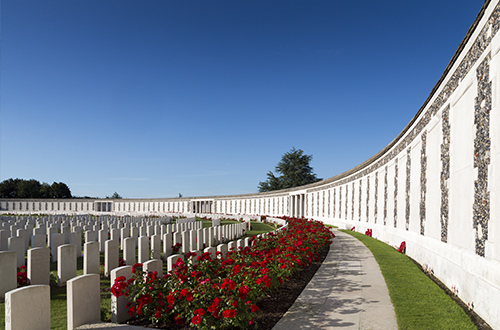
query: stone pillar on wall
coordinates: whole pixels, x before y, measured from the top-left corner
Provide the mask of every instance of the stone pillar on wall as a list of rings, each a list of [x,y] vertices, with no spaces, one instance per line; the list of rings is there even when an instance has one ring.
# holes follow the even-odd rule
[[[298,204],[298,195],[293,195],[293,216],[296,217],[298,216],[299,209]]]
[[[299,197],[299,211],[297,215],[299,218],[304,216],[304,194],[300,194]]]

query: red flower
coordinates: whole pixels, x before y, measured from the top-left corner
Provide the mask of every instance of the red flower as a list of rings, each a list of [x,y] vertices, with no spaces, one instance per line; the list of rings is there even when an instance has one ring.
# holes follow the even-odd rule
[[[187,295],[188,291],[185,287],[184,289],[182,289],[180,293],[180,297],[183,297]]]
[[[130,317],[133,317],[133,315],[135,311],[135,306],[131,306],[128,310],[128,313]]]
[[[141,267],[142,269],[143,264],[141,263],[136,263],[132,268],[132,273],[134,273],[135,275],[136,269],[137,267]]]
[[[193,252],[191,252],[191,251],[187,253],[186,258],[188,259],[192,257],[197,256],[197,253]]]
[[[251,307],[251,312],[256,312],[260,310],[260,308],[254,304],[252,304]]]
[[[236,282],[233,281],[233,280],[226,278],[223,282],[222,286],[221,284],[221,289],[225,289],[227,286],[230,290],[234,290],[236,286]]]
[[[249,287],[247,286],[244,286],[240,287],[239,291],[239,295],[240,299],[244,300],[250,292],[251,291]]]
[[[236,315],[236,311],[233,309],[227,309],[229,310],[224,310],[223,313],[223,317],[226,318],[234,318]]]
[[[151,281],[155,281],[155,280],[157,277],[158,272],[156,271],[154,271],[148,274],[151,279]]]
[[[201,316],[199,315],[197,315],[193,317],[191,322],[196,325],[200,323],[201,321]]]
[[[203,308],[199,308],[197,309],[193,312],[195,315],[199,315],[203,316],[205,314],[205,310]]]
[[[241,265],[237,264],[238,265],[235,265],[232,272],[233,272],[233,275],[236,275],[239,271],[240,273],[241,267],[242,269]]]

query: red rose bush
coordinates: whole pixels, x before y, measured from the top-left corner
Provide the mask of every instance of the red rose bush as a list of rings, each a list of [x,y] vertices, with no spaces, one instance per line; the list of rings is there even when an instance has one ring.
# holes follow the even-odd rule
[[[331,231],[320,222],[302,219],[286,218],[289,225],[275,232],[266,234],[259,238],[251,237],[251,246],[230,251],[224,256],[219,251],[214,259],[210,253],[204,253],[200,256],[191,252],[186,255],[186,262],[179,258],[172,271],[160,278],[156,272],[144,274],[140,263],[133,267],[134,276],[128,280],[123,277],[117,277],[111,291],[116,296],[126,295],[131,301],[128,306],[129,316],[144,319],[154,324],[188,324],[200,329],[247,328],[253,324],[255,317],[259,315],[258,301],[263,295],[276,289],[293,274],[301,268],[309,266],[313,261],[319,260],[319,252],[329,244],[334,236]]]

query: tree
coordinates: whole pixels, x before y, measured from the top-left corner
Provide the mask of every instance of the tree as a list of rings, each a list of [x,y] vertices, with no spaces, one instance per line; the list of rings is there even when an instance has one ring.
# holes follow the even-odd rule
[[[68,186],[64,183],[60,182],[58,183],[54,182],[51,187],[52,188],[53,198],[72,198],[71,192]]]
[[[18,183],[17,188],[17,192],[18,198],[40,198],[41,196],[41,188],[42,186],[39,181],[32,179],[30,180],[20,180]]]
[[[14,179],[10,178],[12,179],[5,180],[0,183],[0,198],[18,198],[17,191],[17,186],[20,180],[21,179]]]
[[[305,155],[303,150],[293,147],[291,150],[283,155],[281,160],[275,168],[275,172],[279,175],[277,176],[270,171],[267,174],[267,180],[259,183],[258,188],[260,192],[270,191],[296,187],[320,181],[323,179],[317,177],[312,168],[309,164],[312,159],[312,155]]]
[[[53,198],[53,194],[51,185],[48,185],[50,184],[43,182],[40,189],[40,198],[44,198],[48,199],[49,198]]]
[[[106,199],[122,199],[122,195],[121,197],[116,191],[110,196],[106,196]]]
[[[41,183],[37,180],[33,179],[28,180],[16,178],[17,179],[8,179],[0,182],[0,198],[72,198],[70,190],[66,184],[61,182],[59,183],[54,182],[51,186],[47,183]]]

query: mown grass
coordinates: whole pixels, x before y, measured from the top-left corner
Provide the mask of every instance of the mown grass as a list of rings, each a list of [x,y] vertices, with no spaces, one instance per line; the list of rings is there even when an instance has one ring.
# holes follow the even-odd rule
[[[380,241],[357,232],[342,230],[358,239],[370,249],[379,265],[386,282],[396,315],[399,329],[423,330],[432,329],[478,329],[460,306],[456,303],[435,283],[416,266],[414,262],[405,255],[400,253],[392,247]]]
[[[66,287],[51,287],[51,329],[67,329],[67,316],[66,293]],[[109,323],[111,318],[110,279],[103,276],[104,272],[103,261],[104,263],[104,254],[101,254],[100,258],[101,270],[100,268],[101,278],[101,320]],[[275,229],[275,227],[262,223],[252,221],[252,230],[247,232],[245,236],[252,236],[271,231]],[[5,329],[5,303],[0,303],[0,329]],[[83,275],[83,258],[77,258],[77,276]],[[55,262],[50,264],[50,272],[57,272],[57,263]],[[238,221],[231,220],[222,220],[221,225],[236,223]],[[211,220],[203,220],[203,227],[211,227]],[[166,262],[164,265],[164,272],[166,272]],[[120,250],[120,257],[122,257],[122,251]]]
[[[244,237],[249,237],[265,233],[272,231],[276,229],[276,227],[272,226],[272,225],[256,221],[251,221],[251,230],[246,232]],[[240,221],[226,219],[222,219],[221,221],[221,225],[224,225],[237,223]],[[211,220],[204,219],[200,219],[203,223],[203,228],[212,226],[212,224]]]

